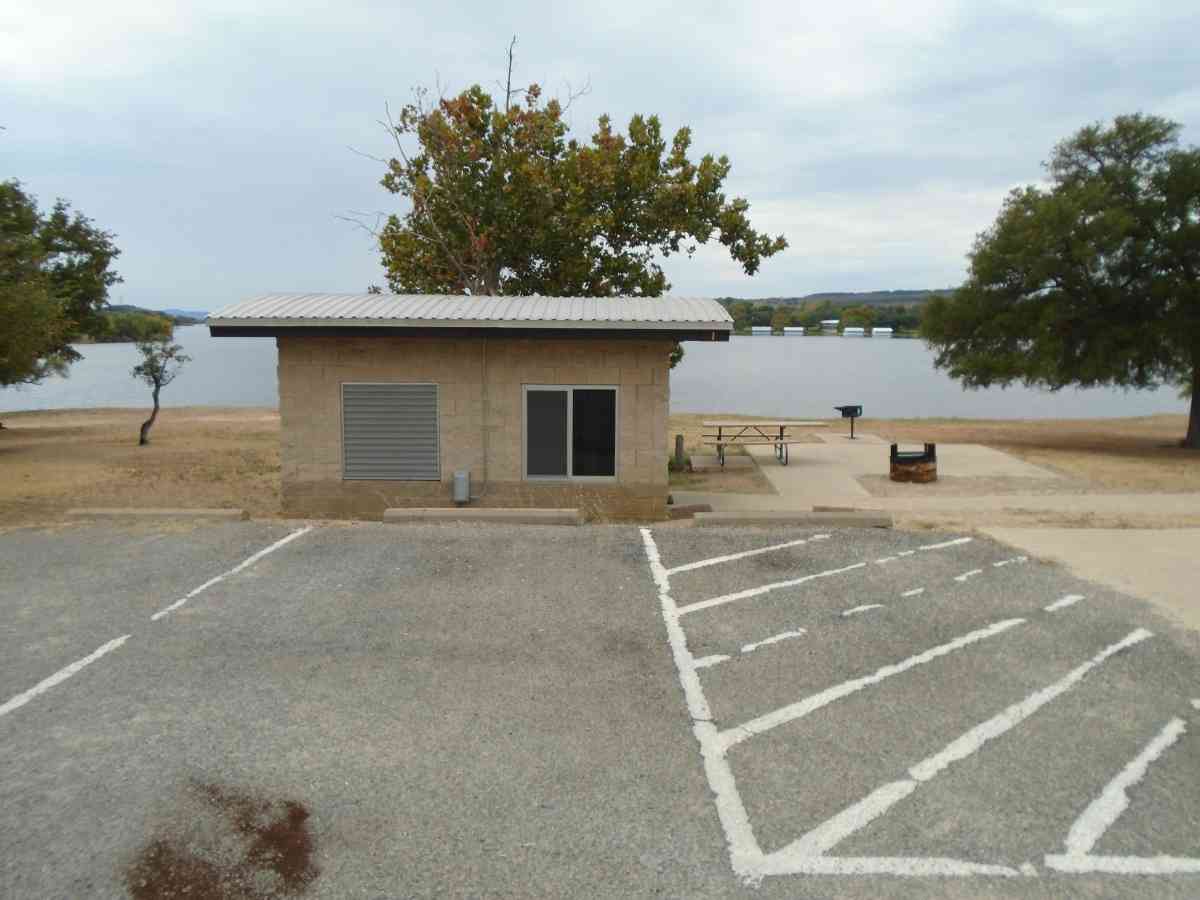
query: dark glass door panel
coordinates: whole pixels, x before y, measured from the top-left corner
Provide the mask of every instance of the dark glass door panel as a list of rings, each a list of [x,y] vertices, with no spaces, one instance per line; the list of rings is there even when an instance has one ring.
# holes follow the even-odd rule
[[[616,435],[616,392],[611,389],[577,389],[573,391],[572,475],[577,476],[615,476]]]
[[[567,473],[568,446],[567,442],[568,394],[565,390],[527,390],[526,395],[526,429],[527,476],[550,476],[565,477]]]

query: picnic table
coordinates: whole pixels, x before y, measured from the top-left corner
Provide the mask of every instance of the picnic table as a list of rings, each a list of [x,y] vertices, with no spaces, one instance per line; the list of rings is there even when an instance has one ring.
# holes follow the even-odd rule
[[[738,421],[712,420],[701,422],[704,429],[703,443],[715,446],[720,465],[724,467],[726,447],[734,446],[772,445],[777,459],[783,465],[787,465],[789,458],[788,447],[793,443],[804,443],[788,434],[788,429],[800,427],[828,427],[828,422],[785,420]]]

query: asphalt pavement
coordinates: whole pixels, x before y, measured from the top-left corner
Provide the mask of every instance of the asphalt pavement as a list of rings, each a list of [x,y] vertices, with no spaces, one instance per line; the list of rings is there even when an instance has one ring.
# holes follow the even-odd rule
[[[605,526],[582,528],[232,522],[180,528],[94,524],[0,533],[0,897],[151,897],[190,886],[190,896],[263,897],[729,897],[1193,897],[1200,893],[1200,640],[1142,603],[979,535],[879,531]]]

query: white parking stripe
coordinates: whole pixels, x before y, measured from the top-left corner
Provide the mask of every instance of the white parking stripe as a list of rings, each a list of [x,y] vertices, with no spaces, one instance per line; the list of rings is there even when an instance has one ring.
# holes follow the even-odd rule
[[[0,716],[6,715],[24,705],[37,696],[69,678],[91,663],[124,644],[131,635],[127,634],[109,641],[87,656],[65,667],[24,692],[15,696],[0,706]]]
[[[893,676],[927,663],[977,642],[1002,633],[1026,621],[1018,618],[998,622],[984,628],[976,630],[894,664],[882,667],[870,675],[844,682],[819,693],[751,720],[741,725],[732,727],[720,733],[721,747],[726,749],[752,737],[807,715],[837,700],[841,699]]]
[[[693,724],[693,732],[699,742],[706,774],[729,849],[732,868],[737,875],[748,882],[761,877],[762,852],[756,840],[730,766],[719,746],[719,737],[690,652],[686,644],[686,637],[679,622],[679,612],[670,594],[669,577],[649,528],[641,528],[645,552],[653,579],[659,591],[660,606],[677,670]]]
[[[906,598],[920,595],[924,593],[925,588],[921,587],[922,588],[917,588],[906,591],[900,594],[901,597]]]
[[[841,617],[847,617],[859,614],[870,610],[884,608],[882,604],[867,604],[854,607],[846,610],[841,613]]]
[[[785,581],[777,582],[697,602],[678,608],[678,614],[683,615],[693,612],[764,594],[779,589],[796,586],[812,581],[829,577],[865,567],[868,563],[860,562],[849,566],[825,571]]]
[[[1070,606],[1086,598],[1082,595],[1076,594],[1069,594],[1045,607],[1043,611],[1052,612]]]
[[[678,608],[678,613],[682,615],[739,600],[746,599],[779,589],[796,586],[814,580],[824,578],[863,568],[868,565],[867,560],[844,567],[825,571],[793,579],[772,583],[690,604]],[[919,550],[926,551],[943,549],[971,542],[973,538],[966,537],[919,547],[915,550],[898,553],[897,556],[911,555]],[[668,575],[687,570],[688,566],[681,566],[674,569],[665,570]],[[874,560],[878,563],[892,559]],[[763,552],[775,548],[762,548]],[[983,570],[975,570],[972,574],[976,574]],[[687,564],[694,567],[699,564]],[[736,553],[734,557],[741,558]]]
[[[1200,874],[1200,858],[1162,856],[1144,857],[1106,856],[1101,855],[1078,857],[1067,855],[1046,856],[1046,865],[1060,872],[1079,874],[1165,875]]]
[[[975,876],[1008,877],[1020,876],[1026,873],[1007,866],[977,863],[949,858],[927,857],[782,857],[772,854],[765,858],[760,868],[761,875],[885,875],[907,877],[964,877]]]
[[[1066,841],[1066,855],[1078,857],[1089,854],[1103,835],[1127,809],[1129,804],[1128,789],[1137,784],[1146,774],[1151,764],[1155,761],[1185,733],[1186,725],[1182,718],[1173,718],[1129,764],[1111,781],[1107,784],[1100,794],[1080,815],[1070,828]]]
[[[826,853],[844,839],[860,830],[916,790],[920,783],[929,781],[953,763],[969,757],[990,741],[1006,733],[1045,705],[1078,685],[1088,673],[1114,655],[1153,636],[1149,630],[1138,628],[1121,640],[1107,647],[1059,680],[1016,703],[957,738],[940,751],[909,769],[910,778],[885,784],[858,802],[832,817],[800,838],[770,855],[788,858],[812,857]]]
[[[954,577],[954,580],[961,583],[977,575],[982,574],[983,570],[981,569],[973,569]]]
[[[746,654],[754,651],[761,647],[771,645],[788,639],[802,636],[807,633],[806,629],[800,628],[790,631],[785,631],[762,640],[746,644],[742,646],[740,652]]]
[[[694,660],[694,668],[699,669],[707,668],[731,659],[728,655],[718,654],[714,654]]]
[[[974,538],[968,537],[961,538],[933,544],[921,546],[915,549],[922,551],[927,551],[947,548],[961,545],[972,542]],[[906,551],[903,555],[907,555],[912,551]]]
[[[185,604],[191,599],[210,587],[247,568],[259,560],[295,539],[312,530],[312,526],[307,526],[291,533],[282,539],[256,553],[231,569],[207,581],[180,599],[150,616],[152,621],[157,621]]]
[[[1028,556],[1018,556],[1016,557],[1002,560],[992,563],[993,568],[999,568],[1014,564],[1020,564],[1028,561]]]
[[[669,576],[710,566],[716,565],[797,546],[802,546],[810,542],[815,542],[830,539],[830,534],[818,534],[806,539],[800,539],[732,554],[705,559],[671,568],[666,570]]]

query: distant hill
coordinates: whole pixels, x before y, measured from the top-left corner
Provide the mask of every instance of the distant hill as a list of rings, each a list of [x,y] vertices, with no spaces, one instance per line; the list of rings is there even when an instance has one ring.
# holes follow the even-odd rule
[[[202,321],[208,317],[209,312],[204,310],[171,308],[161,310],[162,313],[178,318],[187,318]]]
[[[136,313],[145,315],[162,316],[171,319],[173,324],[177,326],[198,324],[204,321],[208,314],[206,311],[174,309],[152,310],[132,305],[117,304],[105,307],[105,311],[109,313]]]
[[[861,306],[914,306],[923,305],[932,295],[952,292],[955,288],[874,291],[868,292],[823,292],[795,297],[745,298],[745,302],[766,306],[799,306],[829,303],[836,307]],[[736,302],[742,302],[744,298],[720,297],[718,300],[727,305]]]

